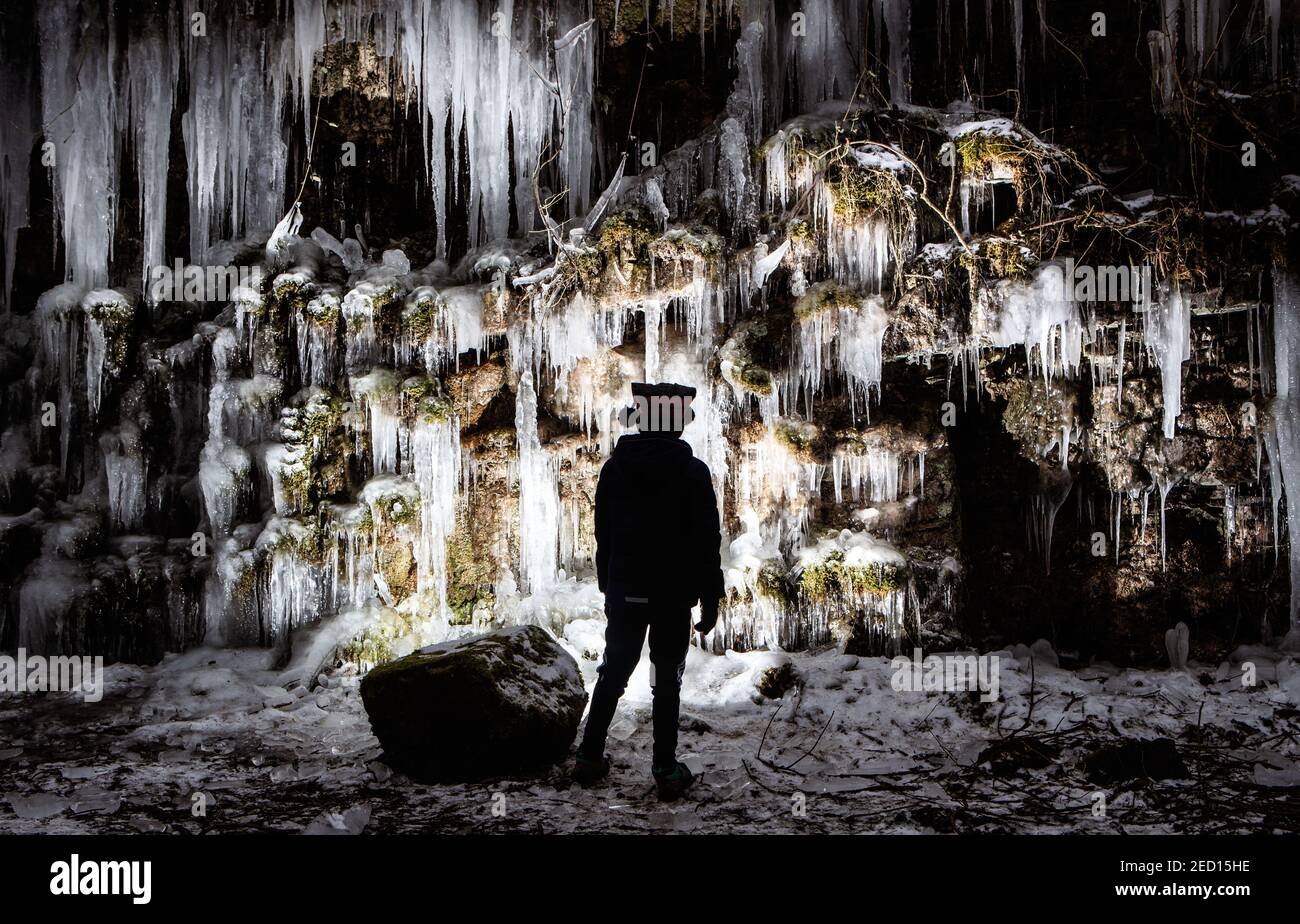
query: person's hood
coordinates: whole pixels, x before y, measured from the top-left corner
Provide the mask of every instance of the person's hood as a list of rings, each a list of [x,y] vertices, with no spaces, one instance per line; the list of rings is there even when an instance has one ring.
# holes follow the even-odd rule
[[[684,440],[648,434],[628,434],[620,438],[611,455],[623,469],[631,474],[653,477],[656,471],[666,473],[671,470],[678,470],[694,457],[691,448]]]

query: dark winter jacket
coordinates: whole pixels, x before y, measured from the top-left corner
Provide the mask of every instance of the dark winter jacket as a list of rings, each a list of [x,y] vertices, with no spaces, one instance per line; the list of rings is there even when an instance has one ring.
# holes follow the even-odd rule
[[[607,604],[618,606],[626,602],[693,606],[698,601],[717,601],[724,595],[720,556],[721,539],[716,498],[707,464],[693,456],[690,446],[683,440],[648,434],[623,435],[602,468],[595,498],[596,562],[600,589],[606,594]]]

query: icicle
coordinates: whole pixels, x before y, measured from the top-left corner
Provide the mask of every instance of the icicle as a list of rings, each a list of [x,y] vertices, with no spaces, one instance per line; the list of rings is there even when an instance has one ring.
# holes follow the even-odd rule
[[[1224,516],[1225,552],[1228,563],[1232,563],[1234,542],[1237,530],[1236,521],[1236,486],[1224,485]]]
[[[415,479],[421,494],[420,521],[420,535],[417,545],[417,576],[420,592],[434,592],[440,616],[449,617],[447,598],[447,542],[454,529],[461,476],[460,421],[454,416],[444,421],[423,421],[417,424],[412,437]]]
[[[90,419],[95,420],[99,413],[105,376],[109,371],[108,362],[110,349],[119,346],[127,335],[134,309],[127,297],[116,290],[106,289],[89,292],[82,303],[84,316],[86,339],[85,372],[87,388],[87,402]]]
[[[663,312],[662,306],[655,303],[649,303],[644,307],[645,341],[644,381],[652,383],[658,381],[659,370],[660,328]]]
[[[774,250],[768,253],[765,244],[761,243],[755,246],[754,259],[752,274],[752,284],[755,289],[761,289],[765,284],[768,277],[775,271],[790,248],[791,241],[787,238]]]
[[[1172,107],[1177,89],[1177,65],[1172,41],[1168,33],[1153,30],[1148,32],[1147,37],[1152,69],[1152,95],[1158,102],[1161,110],[1166,111]]]
[[[1293,629],[1300,626],[1300,288],[1294,276],[1276,266],[1273,273],[1274,300],[1273,321],[1273,364],[1275,385],[1270,417],[1272,425],[1269,441],[1269,456],[1271,462],[1274,534],[1277,544],[1279,496],[1285,492],[1290,564],[1290,623]]]
[[[323,293],[312,299],[293,315],[299,367],[305,384],[324,386],[333,382],[337,372],[337,341],[336,326],[341,304],[337,296],[331,293]]]
[[[889,69],[890,99],[893,106],[901,107],[910,104],[911,77],[910,72],[910,12],[911,0],[875,0],[875,22],[883,25],[888,37],[889,51]],[[877,46],[878,53],[880,38],[878,25]]]
[[[801,391],[809,397],[821,391],[831,369],[845,375],[850,387],[851,412],[855,414],[860,400],[864,410],[868,409],[873,395],[878,398],[883,374],[883,340],[889,321],[885,299],[880,296],[869,296],[859,300],[854,307],[834,305],[799,321],[796,360],[790,367],[796,394]]]
[[[297,628],[318,621],[323,615],[332,614],[336,604],[333,593],[335,578],[330,569],[328,559],[320,561],[302,551],[313,542],[309,527],[297,520],[277,517],[269,521],[257,540],[257,549],[266,559],[265,587],[261,600],[260,642],[271,647],[278,647],[286,643],[289,635]]]
[[[1121,492],[1113,491],[1111,496],[1114,518],[1112,541],[1115,548],[1115,562],[1117,566],[1120,561],[1121,538],[1122,532],[1123,497]]]
[[[1160,497],[1160,542],[1162,570],[1166,563],[1166,518],[1167,498],[1171,490],[1181,478],[1164,475],[1159,475],[1155,478]]]
[[[801,110],[805,112],[824,100],[848,98],[857,87],[853,56],[857,35],[852,22],[842,22],[842,13],[851,16],[856,10],[857,3],[843,4],[833,0],[807,0],[801,5],[806,17],[807,31],[795,45],[795,63],[798,70]]]
[[[106,286],[115,225],[114,191],[117,178],[117,155],[120,148],[114,132],[117,108],[117,82],[113,72],[114,18],[101,16],[73,0],[51,0],[39,8],[44,136],[58,139],[53,176],[56,221],[61,225],[66,253],[66,279],[87,287]]]
[[[1040,466],[1040,484],[1038,492],[1031,498],[1028,525],[1030,545],[1043,555],[1046,573],[1050,575],[1051,565],[1051,553],[1056,517],[1069,495],[1073,484],[1073,475],[1067,467],[1048,467],[1045,463]]]
[[[101,437],[100,444],[103,454],[107,481],[109,516],[113,530],[119,532],[136,530],[143,526],[146,506],[147,461],[139,432],[131,425],[125,424]]]
[[[73,419],[72,387],[76,362],[79,356],[83,322],[81,306],[83,290],[74,283],[65,283],[44,293],[38,298],[34,316],[41,337],[40,364],[43,385],[47,388],[57,387],[59,399],[58,406],[60,420],[70,423]],[[59,428],[60,452],[60,471],[66,474],[72,427],[65,424]]]
[[[1065,292],[1066,276],[1060,263],[1043,263],[1030,284],[1009,280],[1000,282],[989,300],[983,319],[977,327],[977,334],[994,346],[1022,345],[1025,349],[1027,362],[1031,369],[1041,372],[1045,382],[1059,375],[1075,376],[1081,365],[1085,328],[1079,316],[1078,306]]]
[[[1181,406],[1182,363],[1191,358],[1191,299],[1185,298],[1176,283],[1164,293],[1160,302],[1149,304],[1145,313],[1144,345],[1153,356],[1161,375],[1163,402],[1163,433],[1166,438],[1173,438]]]
[[[179,53],[174,36],[175,24],[174,14],[167,10],[159,24],[130,39],[126,59],[126,106],[119,108],[118,117],[129,116],[126,124],[118,124],[119,135],[131,132],[136,158],[142,232],[142,279],[147,283],[151,278],[151,269],[166,262],[165,243],[167,204],[167,181],[172,117],[179,66]],[[145,284],[147,298],[153,287]]]
[[[278,29],[258,28],[231,21],[201,37],[190,36],[185,51],[190,101],[181,121],[189,169],[191,261],[206,263],[210,242],[223,237],[236,237],[255,231],[269,232],[279,220],[284,207],[288,152],[282,119],[290,70],[296,66],[293,42]],[[203,12],[201,0],[185,0],[184,22],[189,23],[196,12]],[[249,74],[249,80],[232,80],[230,74]]]
[[[767,109],[770,96],[765,89],[765,42],[768,32],[764,22],[757,18],[744,26],[735,47],[735,56],[737,76],[731,99],[740,107],[747,107],[751,141],[758,142],[769,123]],[[751,15],[772,20],[772,7],[767,4],[757,4]]]
[[[516,414],[516,428],[519,457],[519,532],[520,572],[524,589],[535,593],[553,584],[557,573],[557,557],[560,526],[559,517],[558,472],[554,461],[540,443],[537,421],[537,397],[531,371],[525,371],[521,376],[518,388]]]
[[[304,139],[310,141],[311,127],[311,101],[312,78],[316,53],[325,45],[326,21],[325,0],[293,0],[294,11],[293,16],[294,32],[293,79],[298,91],[299,106],[303,121]]]
[[[1118,345],[1116,403],[1116,409],[1122,408],[1126,337],[1127,333],[1126,327],[1127,319],[1122,317],[1118,339]]]
[[[913,459],[909,457],[905,463],[900,453],[875,446],[870,446],[859,452],[837,452],[832,459],[832,478],[837,504],[843,501],[842,485],[847,481],[850,499],[856,502],[866,500],[875,503],[895,503],[902,495],[902,471],[905,464],[910,472]],[[923,488],[924,455],[917,456],[921,468],[922,492]],[[912,482],[909,491],[917,487]]]
[[[565,33],[556,43],[556,61],[565,122],[565,131],[561,153],[568,190],[569,215],[574,217],[585,214],[589,208],[595,158],[593,137],[594,131],[593,103],[595,64],[594,50],[595,38],[594,19],[587,19],[575,25],[574,21],[580,13],[576,5],[561,4],[558,25]]]
[[[1140,536],[1145,540],[1147,529],[1149,509],[1149,501],[1152,489],[1148,488],[1142,491],[1141,501]]]
[[[219,539],[229,535],[234,524],[246,509],[251,500],[252,464],[248,454],[238,446],[229,446],[223,449],[205,450],[199,469],[199,483],[213,538]]]
[[[888,224],[882,220],[870,220],[863,223],[833,229],[831,233],[832,239],[828,255],[828,261],[833,277],[849,285],[878,293],[884,281],[890,253]]]
[[[354,398],[367,416],[372,470],[375,474],[399,472],[399,444],[401,425],[399,400],[402,382],[400,377],[390,369],[376,368],[369,374],[353,380],[351,388]]]

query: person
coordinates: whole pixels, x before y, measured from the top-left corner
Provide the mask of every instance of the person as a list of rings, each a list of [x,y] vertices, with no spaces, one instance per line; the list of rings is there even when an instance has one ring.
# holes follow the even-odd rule
[[[608,774],[611,761],[604,751],[608,729],[627,681],[638,663],[648,631],[651,668],[653,736],[652,772],[660,800],[678,799],[693,782],[693,774],[676,756],[681,685],[690,638],[692,607],[699,602],[702,616],[694,628],[705,635],[715,628],[724,587],[720,556],[721,539],[717,503],[709,468],[681,438],[696,390],[682,385],[633,383],[634,408],[624,413],[633,417],[639,432],[622,436],[600,471],[595,500],[596,565],[599,587],[605,595],[606,645],[572,777],[579,785],[593,784]]]

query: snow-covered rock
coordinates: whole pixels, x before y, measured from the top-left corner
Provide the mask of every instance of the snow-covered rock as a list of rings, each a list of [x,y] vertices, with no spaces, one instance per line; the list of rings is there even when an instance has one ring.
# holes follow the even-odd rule
[[[473,780],[533,771],[563,758],[571,745],[586,704],[586,693],[576,661],[544,630],[536,626],[518,626],[431,646],[371,671],[361,683],[361,695],[374,732],[385,749],[385,761],[415,779],[435,781]]]

